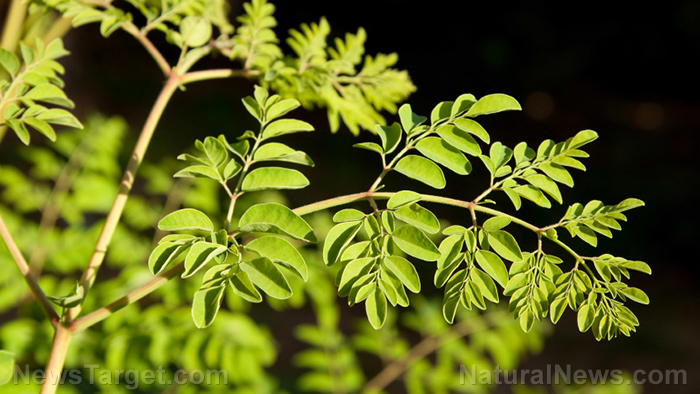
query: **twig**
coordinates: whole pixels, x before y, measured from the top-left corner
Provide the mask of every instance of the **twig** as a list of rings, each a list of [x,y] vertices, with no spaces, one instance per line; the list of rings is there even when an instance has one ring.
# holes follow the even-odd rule
[[[40,287],[36,279],[30,270],[29,266],[18,247],[11,235],[10,231],[6,226],[1,216],[0,217],[0,235],[8,248],[11,254],[35,298],[46,315],[54,326],[58,326],[60,318]]]

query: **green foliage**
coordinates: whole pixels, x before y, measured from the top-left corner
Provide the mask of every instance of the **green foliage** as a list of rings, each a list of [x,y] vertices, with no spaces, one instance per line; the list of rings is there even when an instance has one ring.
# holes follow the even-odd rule
[[[273,393],[290,388],[265,371],[277,360],[276,346],[262,319],[254,322],[245,312],[264,300],[275,313],[310,305],[317,321],[294,328],[295,335],[309,346],[294,356],[294,363],[305,371],[293,389],[317,392],[381,392],[390,382],[368,377],[359,362],[369,355],[380,359],[387,370],[400,368],[408,393],[461,391],[458,365],[515,367],[525,353],[539,351],[548,325],[535,323],[548,318],[556,324],[567,308],[575,312],[580,331],[591,331],[597,340],[633,333],[640,323],[626,303],[650,303],[645,292],[628,284],[631,270],[651,274],[648,264],[610,255],[584,257],[559,238],[559,227],[595,247],[598,233],[608,237],[626,220],[625,211],[645,204],[634,198],[609,207],[598,201],[571,205],[560,222],[541,227],[491,207],[495,202],[486,198],[493,192],[504,192],[518,211],[524,198],[545,209],[564,200],[559,184],[574,187],[569,169],[585,170],[583,147],[598,137],[588,129],[563,142],[543,141],[535,151],[523,142],[510,148],[492,138],[479,122],[482,116],[521,109],[515,98],[497,93],[478,98],[468,93],[435,106],[429,117],[414,113],[409,103],[396,108],[415,89],[406,72],[394,69],[396,54],[365,56],[365,30],[327,42],[332,30],[326,18],[290,31],[287,42],[293,53],[284,56],[275,32],[274,6],[262,0],[246,3],[237,28],[227,21],[228,3],[222,0],[129,1],[125,4],[78,0],[33,1],[34,9],[58,9],[76,26],[96,22],[105,37],[120,29],[138,38],[160,65],[171,89],[202,79],[220,78],[221,70],[188,72],[202,57],[218,51],[244,68],[224,71],[254,79],[260,85],[241,103],[260,126],[235,138],[224,134],[195,141],[193,149],[176,157],[186,165],[177,170],[173,160],[144,164],[135,193],[122,208],[145,151],[135,150],[120,186],[120,150],[127,126],[117,118],[90,117],[83,132],[77,119],[63,109],[43,107],[35,102],[71,108],[59,76],[64,69],[54,60],[67,54],[59,39],[32,49],[21,43],[19,56],[0,49],[0,65],[11,78],[0,83],[0,119],[28,145],[27,125],[57,142],[18,150],[18,160],[0,167],[0,212],[19,249],[31,251],[28,264],[48,300],[60,308],[63,324],[80,332],[67,356],[66,367],[80,369],[88,356],[108,370],[166,365],[169,378],[179,367],[191,370],[222,369],[232,374],[230,384],[169,387],[156,383],[144,391]],[[336,197],[292,210],[279,192],[304,189],[310,182],[299,168],[315,166],[309,155],[282,142],[294,134],[314,131],[312,124],[287,116],[300,106],[326,108],[332,132],[338,130],[341,121],[356,135],[362,129],[377,133],[379,141],[354,144],[381,156],[381,173],[366,192]],[[0,313],[20,317],[0,327],[0,385],[17,360],[38,365],[46,361],[52,326],[35,324],[37,307],[24,305],[31,295],[18,272],[2,278]],[[475,163],[482,163],[491,176],[485,191],[469,201],[411,191],[378,192],[392,171],[440,190],[451,176],[471,175]],[[103,252],[112,271],[92,290],[90,281],[74,282],[85,263]],[[445,227],[429,207],[432,202],[467,209],[472,222]],[[336,295],[347,298],[349,306],[364,302],[364,314],[353,334],[345,334]],[[154,29],[181,50],[173,66],[147,40]],[[434,268],[433,285],[444,289],[441,301],[430,298],[420,275]],[[518,225],[532,232],[538,248],[527,250],[511,228]],[[114,315],[99,325],[95,312],[73,320],[79,309]],[[100,381],[99,392],[122,392],[126,388]],[[504,297],[520,326],[496,305]],[[123,289],[144,285],[106,308]],[[382,111],[398,114],[397,121],[385,126]],[[106,252],[93,245],[111,231]],[[368,199],[370,210],[342,206]],[[57,138],[52,124],[71,127]],[[183,280],[157,287],[178,274]],[[144,136],[157,119],[149,116]],[[152,113],[164,110],[160,99]],[[107,224],[94,219],[108,214]],[[3,248],[0,258],[11,259]]]
[[[48,108],[40,103],[69,108],[73,108],[74,104],[67,97],[63,91],[64,83],[58,75],[64,73],[64,68],[55,60],[68,55],[60,39],[56,39],[46,45],[37,38],[34,49],[20,42],[21,52],[21,60],[12,53],[4,49],[0,49],[0,65],[10,76],[9,80],[0,79],[0,126],[5,125],[13,130],[19,139],[27,146],[30,142],[29,126],[53,141],[57,140],[53,126],[58,125],[80,128],[82,124],[69,112],[59,108]]]

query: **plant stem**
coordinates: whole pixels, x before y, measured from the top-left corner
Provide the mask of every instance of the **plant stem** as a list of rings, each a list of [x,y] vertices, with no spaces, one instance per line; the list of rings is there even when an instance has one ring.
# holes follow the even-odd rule
[[[50,354],[45,370],[45,379],[40,394],[55,394],[60,383],[63,367],[70,342],[73,334],[67,328],[62,325],[58,325],[56,329]]]
[[[189,72],[185,74],[181,77],[181,83],[186,84],[203,80],[220,79],[242,76],[244,77],[259,76],[261,72],[254,70],[244,70],[222,69],[212,69],[214,70],[209,70]]]
[[[5,25],[2,32],[2,40],[0,43],[0,47],[9,51],[14,52],[19,41],[26,15],[27,5],[21,0],[13,0],[9,6],[5,21]]]
[[[132,35],[136,40],[140,42],[156,62],[163,73],[166,77],[170,77],[172,73],[172,69],[167,61],[159,50],[155,46],[147,37],[146,33],[140,31],[137,27],[132,24],[127,24],[123,29],[128,33]]]
[[[122,179],[118,193],[111,208],[88,265],[81,278],[81,283],[85,288],[86,295],[93,284],[98,271],[105,257],[106,252],[119,222],[135,179],[136,174],[145,154],[156,127],[162,115],[164,110],[179,84],[179,78],[175,75],[171,75],[161,91],[144,125]],[[80,310],[80,306],[70,309],[69,321],[76,317]]]
[[[114,313],[152,293],[176,276],[182,272],[184,265],[183,261],[172,268],[160,274],[145,284],[106,306],[96,310],[84,316],[73,321],[68,327],[71,333],[76,333],[82,331],[105,319]]]
[[[51,322],[52,325],[57,326],[59,323],[60,318],[45,295],[31,271],[29,266],[14,240],[12,237],[1,216],[0,217],[0,235],[7,246],[12,256],[35,298],[44,312]]]

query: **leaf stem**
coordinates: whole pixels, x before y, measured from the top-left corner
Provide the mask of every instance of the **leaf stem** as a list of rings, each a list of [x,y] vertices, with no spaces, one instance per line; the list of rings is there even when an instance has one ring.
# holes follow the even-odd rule
[[[125,31],[133,36],[147,51],[155,61],[165,76],[169,78],[172,74],[172,68],[162,54],[148,38],[147,33],[140,30],[133,24],[127,24],[124,28]]]
[[[140,300],[146,296],[152,293],[165,284],[171,279],[179,275],[185,266],[183,261],[172,268],[158,275],[150,281],[115,301],[109,304],[73,321],[68,327],[71,333],[76,333],[82,331],[105,319],[114,313]]]
[[[39,304],[44,313],[49,319],[54,327],[58,326],[60,319],[58,315],[44,293],[31,271],[29,266],[14,240],[2,217],[0,215],[0,236],[5,243],[35,298]]]
[[[180,79],[182,84],[186,84],[203,80],[222,79],[241,76],[243,77],[260,76],[260,71],[252,70],[216,69],[212,69],[213,70],[195,71],[186,73]]]
[[[169,78],[167,82],[162,89],[145,123],[123,176],[121,182],[118,193],[107,217],[89,262],[81,278],[81,283],[85,288],[86,295],[93,284],[98,271],[105,257],[106,252],[119,222],[135,179],[136,174],[145,154],[156,127],[169,101],[179,85],[179,77],[173,74]],[[76,317],[80,310],[80,306],[70,309],[69,316],[69,321]]]

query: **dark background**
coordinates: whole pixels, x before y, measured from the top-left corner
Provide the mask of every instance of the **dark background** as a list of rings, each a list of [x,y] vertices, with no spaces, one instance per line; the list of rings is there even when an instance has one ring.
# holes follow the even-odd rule
[[[700,101],[697,97],[700,41],[700,3],[694,1],[634,3],[628,6],[616,3],[566,2],[555,3],[533,2],[512,6],[502,2],[418,2],[367,0],[350,2],[308,1],[277,1],[278,36],[285,37],[287,29],[327,16],[336,36],[363,26],[368,32],[367,52],[399,53],[398,67],[409,71],[418,90],[409,100],[415,112],[427,115],[437,102],[456,98],[460,94],[508,93],[522,102],[524,111],[493,116],[482,121],[494,139],[512,145],[523,140],[534,146],[544,139],[562,140],[585,128],[596,129],[601,138],[589,147],[588,172],[574,174],[577,188],[564,191],[565,205],[597,199],[611,205],[631,196],[645,200],[647,207],[629,212],[630,223],[611,240],[601,239],[597,250],[649,262],[654,276],[633,275],[632,284],[646,290],[652,301],[649,306],[633,306],[641,321],[639,331],[631,337],[597,344],[591,334],[579,334],[572,313],[565,314],[542,354],[529,359],[524,368],[541,368],[545,363],[571,364],[573,368],[662,369],[686,369],[689,383],[684,386],[644,386],[644,393],[694,393],[700,390],[697,280],[698,216],[694,207],[698,182],[698,141]],[[68,60],[67,91],[84,115],[92,111],[125,116],[131,126],[133,139],[161,85],[159,71],[144,51],[127,34],[119,33],[104,41],[94,26],[77,29],[67,35],[66,47],[74,53]],[[177,94],[159,127],[147,159],[173,154],[189,147],[195,138],[222,133],[240,133],[252,124],[241,108],[239,98],[252,92],[252,84],[242,79],[201,83],[188,87],[188,94]],[[352,143],[374,138],[365,132],[357,140],[345,128],[331,136],[323,109],[300,115],[316,125],[318,132],[297,137],[295,146],[310,153],[318,165],[307,173],[312,183],[311,190],[288,193],[293,206],[367,188],[380,168],[373,154],[350,148]],[[487,180],[475,174],[467,178],[449,177],[445,194],[468,200],[478,195]],[[543,225],[559,219],[566,207],[556,206],[548,211],[524,207],[521,211],[536,224]],[[462,212],[447,209],[438,213],[454,222],[465,219]],[[227,65],[226,61],[213,59],[202,67]],[[240,4],[234,3],[232,14],[240,13]],[[389,186],[401,180],[389,175]],[[177,51],[165,52],[174,59]],[[582,254],[595,253],[583,247]]]

